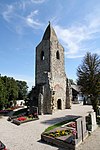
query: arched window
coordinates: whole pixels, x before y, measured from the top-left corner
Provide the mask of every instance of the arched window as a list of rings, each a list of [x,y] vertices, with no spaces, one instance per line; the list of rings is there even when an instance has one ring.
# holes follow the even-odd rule
[[[59,59],[60,59],[59,51],[57,51],[56,54],[56,58]]]
[[[44,60],[44,51],[41,51],[41,60]]]

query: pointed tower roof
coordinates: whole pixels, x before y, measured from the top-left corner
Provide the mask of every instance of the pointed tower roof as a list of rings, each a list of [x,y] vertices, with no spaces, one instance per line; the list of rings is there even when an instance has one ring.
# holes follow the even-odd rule
[[[50,40],[50,39],[54,40],[58,40],[57,37],[57,36],[52,26],[51,25],[50,21],[49,24],[47,27],[43,36],[43,39],[41,40]]]

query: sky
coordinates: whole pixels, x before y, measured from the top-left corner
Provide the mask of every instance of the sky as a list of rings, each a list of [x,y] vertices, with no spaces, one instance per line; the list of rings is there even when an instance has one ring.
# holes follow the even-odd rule
[[[0,0],[0,75],[5,76],[12,77],[18,80],[26,81],[30,90],[35,84],[35,49],[36,47],[42,39],[45,30],[48,25],[49,20],[56,33],[60,43],[64,47],[65,53],[65,69],[67,77],[76,81],[77,77],[77,68],[82,62],[83,58],[87,52],[96,53],[100,56],[100,0]]]

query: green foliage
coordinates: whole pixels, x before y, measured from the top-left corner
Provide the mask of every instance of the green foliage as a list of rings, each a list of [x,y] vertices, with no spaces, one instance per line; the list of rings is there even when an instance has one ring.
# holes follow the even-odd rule
[[[74,81],[72,80],[74,79],[69,79],[69,80],[71,84],[72,85],[76,85]]]
[[[100,93],[100,59],[98,55],[96,54],[87,53],[84,57],[82,65],[79,66],[77,70],[78,81],[77,83],[82,86],[82,92],[85,94],[90,96],[93,108],[95,112],[97,112],[98,106],[98,100]]]
[[[6,91],[3,80],[0,78],[0,108],[1,110],[4,106],[5,103],[6,105]]]
[[[25,81],[18,81],[17,79],[17,81],[13,78],[12,77],[2,76],[0,74],[0,109],[4,108],[5,106],[5,108],[9,107],[11,102],[14,102],[12,103],[16,104],[16,99],[24,99],[26,97],[27,93],[27,87],[28,89],[27,84]]]
[[[16,83],[17,81],[18,91],[18,99],[25,99],[27,96],[27,91],[28,87],[26,82],[24,81],[18,81],[17,79]]]

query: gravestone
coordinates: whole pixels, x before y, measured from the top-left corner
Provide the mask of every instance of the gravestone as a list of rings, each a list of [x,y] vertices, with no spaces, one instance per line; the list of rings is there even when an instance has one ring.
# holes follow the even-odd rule
[[[82,141],[82,130],[81,123],[82,119],[80,118],[79,117],[76,121],[76,128],[77,132],[76,139],[78,139],[78,141]]]
[[[93,131],[97,128],[96,117],[96,113],[94,112],[91,113],[92,126],[92,131]]]
[[[97,127],[96,117],[96,113],[94,112],[89,112],[89,114],[91,121],[91,131],[93,132]]]
[[[77,119],[76,122],[76,128],[77,132],[76,139],[76,144],[78,144],[83,141],[84,141],[84,140],[88,135],[88,133],[86,129],[86,122],[84,117],[81,117]]]
[[[37,113],[38,116],[38,107],[33,106],[29,108],[29,114],[32,114]]]
[[[99,117],[100,115],[100,107],[99,105],[98,112]]]
[[[88,132],[86,128],[86,121],[85,117],[82,117],[82,129],[83,133],[82,131],[83,136],[82,134],[82,140],[83,140],[88,136]]]

